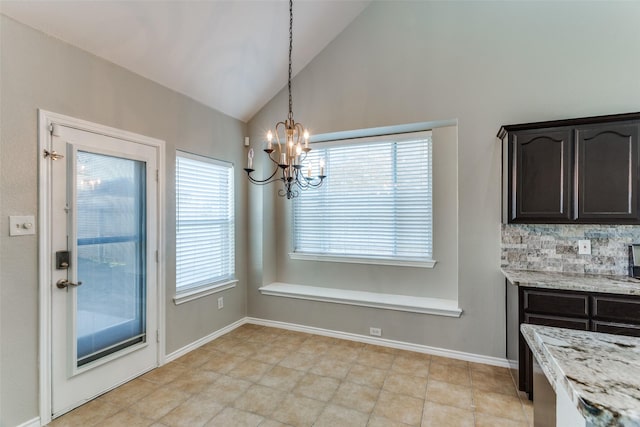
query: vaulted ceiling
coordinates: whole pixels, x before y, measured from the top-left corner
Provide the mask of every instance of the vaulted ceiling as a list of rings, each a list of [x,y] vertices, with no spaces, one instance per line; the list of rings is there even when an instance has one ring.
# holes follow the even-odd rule
[[[0,2],[0,12],[16,20],[119,65],[235,118],[247,121],[286,85],[288,64],[288,41],[289,5],[287,1],[210,0],[196,1],[95,1],[59,1],[4,1]],[[371,0],[306,0],[294,2],[294,32],[293,71],[294,75],[304,67],[365,9]]]

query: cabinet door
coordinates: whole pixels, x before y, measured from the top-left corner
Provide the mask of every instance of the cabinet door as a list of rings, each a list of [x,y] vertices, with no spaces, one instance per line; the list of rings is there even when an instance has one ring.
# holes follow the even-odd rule
[[[637,192],[638,188],[638,121],[618,123],[576,128],[576,151],[577,185],[575,198],[576,204],[575,208],[577,222],[620,223],[640,223]]]
[[[571,172],[570,167],[571,151],[571,131],[568,127],[567,129],[522,131],[510,133],[510,139],[512,168],[510,176],[509,205],[509,222],[566,222],[571,220],[570,206],[571,184]]]
[[[525,314],[525,323],[530,324],[563,328],[581,330],[589,330],[589,319],[583,319],[569,318],[558,316],[554,316],[531,314]]]
[[[594,319],[604,321],[628,323],[640,325],[640,298],[629,296],[623,297],[611,295],[597,295],[592,297],[592,315]]]
[[[619,323],[596,321],[592,321],[592,327],[593,331],[598,332],[620,335],[632,336],[636,337],[640,337],[640,326],[636,325]]]
[[[523,310],[528,313],[545,314],[556,316],[589,318],[589,309],[588,294],[582,293],[557,291],[553,290],[530,290],[528,289],[524,291]]]

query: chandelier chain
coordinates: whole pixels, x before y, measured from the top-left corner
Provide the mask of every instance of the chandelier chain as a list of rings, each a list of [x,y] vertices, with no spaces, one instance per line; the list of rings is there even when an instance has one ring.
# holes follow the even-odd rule
[[[293,120],[292,105],[292,93],[291,89],[292,69],[292,57],[293,35],[293,0],[290,0],[289,5],[290,3],[289,13],[290,11],[289,32],[289,52],[288,75],[288,83],[289,105],[289,120]]]

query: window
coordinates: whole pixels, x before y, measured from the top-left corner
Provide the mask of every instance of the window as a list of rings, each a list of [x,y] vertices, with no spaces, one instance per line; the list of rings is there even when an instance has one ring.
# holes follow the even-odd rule
[[[177,293],[194,290],[209,289],[227,284],[234,279],[235,270],[234,255],[234,197],[233,168],[232,164],[178,151],[176,159],[176,289]]]
[[[419,132],[330,142],[316,145],[321,147],[311,151],[303,166],[305,172],[310,164],[316,176],[320,161],[324,159],[327,178],[321,188],[301,192],[298,198],[294,199],[294,251],[291,258],[383,264],[394,264],[432,267],[432,156],[431,132]]]

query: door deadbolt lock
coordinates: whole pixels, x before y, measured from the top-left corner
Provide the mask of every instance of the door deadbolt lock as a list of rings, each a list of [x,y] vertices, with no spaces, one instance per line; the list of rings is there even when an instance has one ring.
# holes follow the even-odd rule
[[[56,269],[60,270],[64,270],[69,268],[70,262],[70,252],[68,251],[57,251],[56,254]]]
[[[60,289],[64,289],[70,286],[73,287],[77,287],[83,284],[79,280],[78,283],[73,283],[66,279],[61,279],[57,281],[56,286]]]

